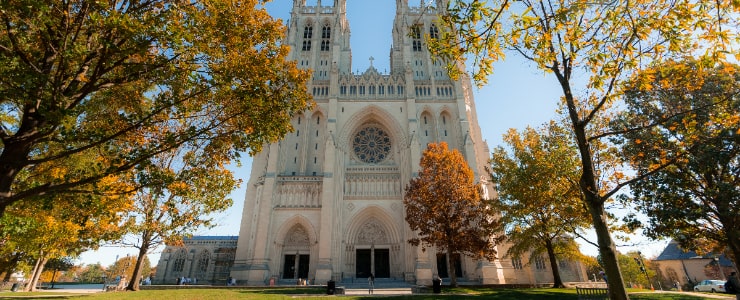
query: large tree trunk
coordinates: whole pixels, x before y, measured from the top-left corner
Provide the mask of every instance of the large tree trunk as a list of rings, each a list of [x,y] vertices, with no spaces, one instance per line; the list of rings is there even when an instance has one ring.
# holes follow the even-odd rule
[[[54,286],[54,282],[57,271],[56,268],[53,272],[51,280],[51,287],[53,290]]]
[[[24,118],[18,131],[16,132],[15,137],[9,137],[3,140],[4,147],[0,155],[0,219],[4,214],[5,209],[18,200],[11,197],[13,194],[11,189],[14,181],[21,170],[27,166],[27,158],[31,148],[31,139],[36,137],[31,137],[38,127],[39,121],[31,117],[27,117],[26,115],[33,112],[28,107],[24,107]]]
[[[604,206],[605,199],[599,194],[601,191],[597,182],[597,177],[590,143],[586,134],[586,128],[592,120],[582,119],[571,90],[569,81],[558,68],[552,68],[558,79],[564,92],[564,96],[576,141],[582,165],[582,174],[579,182],[579,186],[584,196],[584,201],[592,217],[592,221],[597,238],[600,256],[603,263],[608,280],[609,298],[613,300],[629,300],[622,278],[616,254],[616,248],[609,231]]]
[[[723,224],[727,236],[729,252],[729,257],[733,263],[736,270],[738,267],[738,261],[740,258],[740,236],[737,234],[740,233],[736,228],[737,228],[734,222],[730,222],[729,224]]]
[[[450,278],[450,286],[453,287],[457,287],[457,280],[456,273],[454,268],[453,259],[454,255],[449,246],[448,247],[449,250],[446,256],[446,259],[448,274]]]
[[[553,288],[565,288],[565,287],[560,276],[559,270],[553,244],[551,240],[546,240],[546,248],[552,271],[553,277]]]
[[[136,262],[131,279],[126,289],[130,291],[138,291],[140,288],[140,283],[139,278],[141,275],[141,271],[144,260],[148,252],[150,245],[150,238],[151,240],[150,234],[144,233],[142,240],[142,244],[139,250],[138,256]]]
[[[43,269],[48,259],[42,255],[41,257],[37,259],[37,262],[32,273],[31,281],[28,284],[28,286],[26,286],[25,291],[30,292],[32,292],[36,291],[36,287],[38,283],[40,277],[43,271]]]

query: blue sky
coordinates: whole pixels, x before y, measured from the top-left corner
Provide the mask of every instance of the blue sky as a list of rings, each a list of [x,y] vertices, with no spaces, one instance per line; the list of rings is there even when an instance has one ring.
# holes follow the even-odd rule
[[[491,149],[502,144],[502,135],[510,128],[521,130],[529,126],[536,127],[556,117],[555,109],[562,93],[554,76],[545,74],[533,64],[512,53],[508,53],[506,60],[495,64],[495,70],[486,86],[476,89],[474,93],[479,124],[484,138]],[[392,42],[391,30],[395,11],[395,0],[347,0],[347,16],[351,30],[351,42],[353,62],[352,72],[365,71],[370,65],[369,57],[374,57],[373,65],[378,71],[386,73],[389,68],[389,53]],[[245,184],[231,194],[234,204],[232,208],[215,217],[220,225],[212,229],[198,231],[198,235],[238,235],[246,186],[251,168],[251,158],[244,157],[241,167],[232,169]],[[117,255],[136,254],[135,248],[104,247],[97,251],[90,251],[83,254],[79,261],[86,264],[99,262],[106,266],[114,262]],[[648,257],[656,257],[665,246],[666,242],[651,242],[637,236],[633,241],[643,241],[642,245],[635,247],[621,247],[617,249],[623,253],[637,248]],[[285,21],[289,18],[293,0],[275,0],[268,3],[267,8],[272,15]],[[596,255],[596,249],[590,246],[581,248],[587,255]],[[155,266],[159,258],[159,253],[152,253],[149,259]],[[324,0],[325,6],[334,2],[330,0]],[[315,1],[307,1],[308,5],[315,5]],[[412,5],[418,3],[411,0]]]

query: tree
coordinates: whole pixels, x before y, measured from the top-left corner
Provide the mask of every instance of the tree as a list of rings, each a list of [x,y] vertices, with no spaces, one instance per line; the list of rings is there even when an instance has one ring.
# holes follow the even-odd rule
[[[480,197],[479,188],[474,181],[474,175],[461,153],[456,150],[449,151],[446,143],[442,142],[438,144],[430,143],[424,152],[420,162],[420,169],[418,177],[411,179],[405,190],[404,202],[405,208],[405,219],[417,236],[409,240],[410,245],[425,247],[436,247],[438,251],[447,251],[447,270],[452,270],[451,258],[461,254],[481,259],[493,260],[496,256],[494,236],[496,223],[490,204]],[[452,271],[450,275],[452,286],[457,286],[456,273]]]
[[[128,245],[139,249],[138,258],[132,273],[132,279],[127,286],[127,290],[139,290],[139,281],[134,279],[142,277],[142,266],[149,252],[162,244],[175,245],[181,244],[184,236],[191,234],[201,227],[214,226],[211,214],[227,209],[234,202],[226,196],[239,184],[230,171],[226,168],[221,159],[204,154],[207,143],[187,143],[189,147],[162,153],[151,159],[149,163],[137,167],[136,183],[143,187],[135,195],[136,204],[132,206],[131,215],[135,220],[129,230],[136,238],[131,241],[123,241]]]
[[[561,259],[581,257],[577,244],[569,236],[576,234],[582,228],[589,227],[590,221],[588,213],[581,200],[581,193],[578,186],[578,177],[580,173],[577,152],[568,131],[552,121],[538,130],[529,127],[521,133],[512,128],[504,136],[504,140],[511,149],[511,152],[500,146],[495,149],[491,161],[491,174],[493,181],[497,186],[499,201],[494,201],[492,207],[501,213],[501,230],[506,232],[505,238],[513,244],[506,254],[517,257],[530,251],[534,254],[545,252],[548,256],[553,274],[554,288],[565,288],[561,279],[557,262]]]
[[[141,263],[137,266],[140,268],[138,277],[136,274],[137,263],[139,259],[137,256],[131,256],[127,255],[127,256],[117,259],[114,264],[108,267],[105,272],[106,276],[112,280],[118,278],[124,278],[128,282],[127,286],[130,286],[133,281],[138,281],[142,278],[151,275],[151,265],[147,256],[143,256]],[[138,288],[138,283],[136,287]]]
[[[98,263],[92,264],[85,266],[79,275],[79,281],[85,283],[98,283],[103,281],[103,276],[107,274],[105,274],[105,269]]]
[[[627,254],[619,254],[620,271],[621,269],[625,286],[639,285],[645,288],[653,287],[651,280],[657,279],[655,272],[650,266],[650,260],[643,260],[640,252],[628,252]]]
[[[280,43],[285,30],[281,22],[271,18],[258,1],[232,1],[208,0],[195,2],[171,0],[135,2],[123,1],[43,1],[13,0],[0,3],[0,105],[0,216],[14,202],[51,193],[107,193],[89,185],[110,175],[125,172],[151,157],[193,140],[210,141],[206,154],[217,158],[236,159],[243,150],[255,154],[264,144],[276,141],[290,130],[291,116],[309,107],[306,83],[309,71],[299,70],[294,62],[287,61],[288,47]],[[34,177],[37,166],[67,159],[75,159],[91,152],[99,159],[95,165],[81,173],[69,173],[42,181],[24,182],[19,177]]]
[[[73,257],[84,251],[97,248],[102,242],[119,238],[123,232],[123,212],[131,203],[125,195],[109,196],[101,196],[77,194],[50,194],[42,197],[36,201],[22,200],[9,207],[7,212],[0,220],[0,235],[4,239],[2,251],[21,255],[26,260],[34,260],[30,283],[25,288],[31,290],[35,289],[36,285],[48,261],[71,256]],[[76,201],[65,201],[59,198],[77,196]],[[108,181],[104,180],[98,185],[103,186]],[[109,184],[116,185],[115,181]]]
[[[640,210],[648,214],[647,235],[653,237],[669,236],[680,243],[684,248],[716,253],[729,252],[729,256],[737,265],[737,259],[740,255],[740,66],[726,63],[716,64],[710,61],[694,60],[668,61],[637,74],[628,86],[625,96],[628,109],[620,121],[645,124],[650,129],[632,132],[625,136],[625,154],[633,168],[640,174],[650,173],[665,161],[676,161],[669,167],[660,169],[639,184],[631,186],[632,195]],[[641,226],[638,220],[634,225]]]
[[[484,83],[487,74],[493,72],[492,63],[503,57],[503,49],[507,48],[535,63],[538,68],[554,76],[562,88],[561,100],[566,110],[579,153],[582,173],[578,181],[597,236],[600,254],[611,282],[609,292],[611,299],[628,299],[620,274],[616,249],[608,226],[605,204],[623,187],[638,181],[649,174],[633,177],[625,176],[617,149],[606,139],[631,129],[622,129],[612,133],[606,125],[620,106],[621,84],[630,73],[652,62],[669,56],[704,51],[712,59],[724,59],[725,53],[734,53],[730,46],[738,39],[737,16],[740,4],[730,1],[699,2],[691,1],[595,1],[585,0],[561,1],[544,0],[508,1],[449,1],[449,7],[440,18],[441,39],[428,39],[434,55],[450,63],[449,69],[460,74],[462,62],[468,57],[473,57],[474,77],[478,83]],[[503,24],[505,14],[509,23]]]
[[[70,269],[75,265],[72,258],[67,256],[67,257],[54,258],[47,261],[45,267],[47,270],[51,270],[52,273],[50,281],[51,283],[51,288],[54,288],[54,284],[56,277],[57,272],[62,271],[66,271]]]

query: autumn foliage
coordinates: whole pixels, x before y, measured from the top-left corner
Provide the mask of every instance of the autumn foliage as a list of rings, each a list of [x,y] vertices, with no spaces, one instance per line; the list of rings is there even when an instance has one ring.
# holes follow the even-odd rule
[[[636,74],[627,84],[626,97],[627,109],[619,120],[613,123],[618,127],[623,124],[642,124],[645,129],[628,131],[624,140],[624,155],[638,174],[653,174],[631,188],[633,199],[641,210],[650,218],[644,225],[649,236],[655,237],[668,236],[676,240],[684,247],[702,252],[714,251],[720,253],[726,253],[737,263],[740,251],[740,66],[728,63],[716,63],[705,60],[685,60],[681,61],[668,61]],[[633,219],[632,225],[643,226]]]
[[[0,3],[0,96],[0,216],[11,203],[54,192],[104,193],[109,191],[89,187],[109,175],[125,172],[158,153],[175,149],[191,140],[209,141],[205,154],[225,162],[238,158],[240,152],[257,153],[264,144],[276,141],[291,130],[290,121],[292,115],[307,108],[311,99],[305,90],[308,71],[297,69],[295,62],[286,60],[289,50],[281,41],[285,31],[282,22],[271,17],[258,1],[182,1],[178,0],[144,1],[52,1],[11,0]],[[82,156],[97,157],[98,161],[83,172],[68,172],[53,168],[56,161]],[[56,173],[42,181],[23,182],[20,178],[36,177],[42,164],[49,164],[47,171]]]
[[[454,270],[450,265],[449,257],[459,254],[470,256],[475,258],[493,260],[496,256],[493,231],[495,222],[490,206],[480,196],[479,188],[474,181],[474,175],[461,153],[456,150],[449,151],[446,142],[429,144],[421,159],[418,177],[412,179],[406,187],[404,199],[405,209],[405,218],[411,229],[416,232],[416,236],[408,241],[415,246],[420,246],[424,249],[434,247],[438,253],[448,253],[448,270]],[[452,286],[456,285],[456,272],[450,272]]]
[[[538,129],[528,128],[520,132],[510,129],[503,137],[509,147],[495,147],[491,161],[491,176],[498,189],[499,201],[493,201],[493,207],[501,214],[502,230],[506,233],[505,238],[511,245],[506,255],[513,257],[520,257],[530,253],[530,261],[546,253],[553,273],[553,287],[561,288],[565,286],[560,276],[558,261],[580,258],[580,253],[573,237],[585,228],[590,227],[590,217],[582,202],[582,196],[578,184],[580,169],[575,145],[567,129],[552,121]]]
[[[589,210],[598,241],[600,254],[610,282],[609,295],[611,299],[629,299],[620,274],[616,248],[609,229],[605,204],[625,186],[636,183],[644,177],[624,176],[620,169],[626,165],[609,139],[624,131],[612,132],[605,126],[624,104],[621,100],[623,83],[631,74],[654,63],[674,57],[700,55],[713,60],[726,60],[728,55],[740,56],[737,51],[740,4],[736,1],[686,1],[624,0],[604,1],[579,0],[567,1],[542,0],[526,1],[472,1],[452,0],[440,18],[440,39],[428,39],[433,55],[449,62],[451,71],[463,72],[456,67],[471,59],[473,78],[480,84],[485,83],[488,74],[493,73],[493,63],[503,58],[506,49],[525,58],[559,84],[562,91],[561,97],[553,97],[553,101],[560,101],[567,113],[580,158],[582,172],[579,181],[584,203]],[[631,129],[642,124],[630,124]]]

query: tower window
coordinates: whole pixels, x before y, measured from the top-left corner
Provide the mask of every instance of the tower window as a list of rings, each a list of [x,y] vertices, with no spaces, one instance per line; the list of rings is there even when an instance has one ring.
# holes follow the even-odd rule
[[[324,25],[322,29],[322,34],[321,51],[329,51],[330,49],[330,43],[331,29],[328,25]]]
[[[434,24],[430,26],[430,38],[434,39],[438,39],[439,37],[439,32],[437,27]]]
[[[415,25],[411,27],[412,35],[412,41],[413,51],[418,52],[418,51],[422,51],[421,44],[421,30],[419,25]]]
[[[311,43],[310,39],[312,38],[312,25],[308,25],[304,27],[304,34],[303,36],[304,40],[302,44],[302,51],[310,51],[311,49]]]

